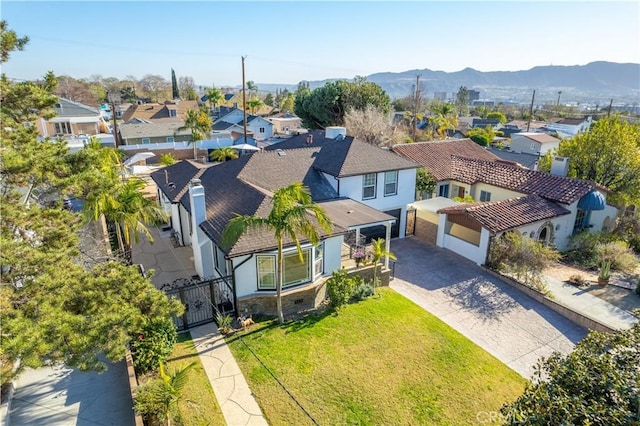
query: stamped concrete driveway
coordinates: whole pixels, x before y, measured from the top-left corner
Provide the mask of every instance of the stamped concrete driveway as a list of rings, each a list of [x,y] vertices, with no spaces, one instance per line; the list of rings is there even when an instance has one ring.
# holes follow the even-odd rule
[[[488,274],[472,262],[450,251],[421,242],[414,238],[391,241],[391,250],[398,258],[395,271],[395,279],[389,284],[392,288],[436,316],[516,371],[528,379],[532,376],[536,362],[542,356],[549,356],[554,350],[566,354],[587,334],[586,330],[500,280]]]

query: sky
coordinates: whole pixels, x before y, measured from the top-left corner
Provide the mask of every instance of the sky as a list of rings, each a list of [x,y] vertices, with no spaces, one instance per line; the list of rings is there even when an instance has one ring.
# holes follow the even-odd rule
[[[14,79],[37,79],[50,70],[59,75],[86,78],[96,74],[123,79],[129,74],[139,79],[148,74],[161,75],[170,81],[172,67],[178,76],[192,76],[198,85],[237,86],[242,82],[242,59],[244,55],[246,79],[256,83],[289,84],[333,78],[352,78],[357,75],[427,69],[454,72],[468,67],[483,71],[513,71],[548,65],[581,65],[600,60],[625,63],[640,63],[640,1],[612,2],[575,1],[557,2],[523,1],[447,1],[382,2],[378,1],[329,2],[289,1],[228,2],[216,1],[183,2],[169,1],[86,1],[42,2],[1,0],[0,17],[20,36],[28,36],[31,40],[23,52],[14,52],[1,71]]]

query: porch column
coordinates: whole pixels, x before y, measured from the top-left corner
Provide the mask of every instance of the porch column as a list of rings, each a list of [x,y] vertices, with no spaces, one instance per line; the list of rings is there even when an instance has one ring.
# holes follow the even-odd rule
[[[385,246],[386,252],[390,252],[390,245],[391,225],[388,221],[385,225],[386,231]],[[385,255],[385,268],[389,269],[389,257]]]
[[[355,236],[355,243],[356,247],[359,247],[360,233],[360,228],[358,227],[354,230],[356,231]]]

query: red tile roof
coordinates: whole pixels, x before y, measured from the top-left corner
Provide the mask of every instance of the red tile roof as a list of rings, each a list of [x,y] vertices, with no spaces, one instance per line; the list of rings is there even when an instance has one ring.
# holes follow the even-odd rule
[[[529,224],[570,213],[570,211],[553,202],[540,197],[536,195],[529,195],[529,196],[492,202],[464,204],[449,207],[438,210],[438,213],[457,214],[464,214],[474,219],[493,234],[505,231]]]
[[[489,161],[497,161],[501,159],[481,146],[469,139],[456,139],[434,142],[422,142],[402,144],[393,146],[392,150],[397,153],[419,163],[431,173],[437,181],[451,179],[452,171],[452,164],[451,160],[454,155],[470,158],[474,158]]]

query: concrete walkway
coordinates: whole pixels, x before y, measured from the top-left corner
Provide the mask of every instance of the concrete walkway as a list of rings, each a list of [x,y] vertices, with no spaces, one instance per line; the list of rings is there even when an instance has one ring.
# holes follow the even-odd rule
[[[224,339],[219,333],[215,324],[206,324],[190,330],[193,342],[217,398],[227,425],[231,426],[252,425],[268,425],[241,371],[229,349]]]
[[[555,351],[566,354],[573,350],[576,343],[586,336],[587,331],[554,311],[484,271],[473,263],[447,250],[423,243],[414,238],[391,241],[391,250],[398,258],[394,280],[389,284],[392,288],[436,316],[526,378],[530,378],[540,356],[548,356]]]
[[[619,330],[623,330],[631,328],[639,320],[627,311],[617,307],[606,301],[589,293],[586,289],[582,289],[549,276],[545,274],[544,279],[555,301],[561,303],[577,312],[578,312],[610,327]]]

